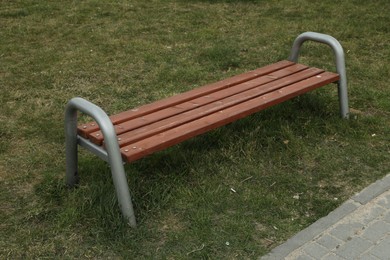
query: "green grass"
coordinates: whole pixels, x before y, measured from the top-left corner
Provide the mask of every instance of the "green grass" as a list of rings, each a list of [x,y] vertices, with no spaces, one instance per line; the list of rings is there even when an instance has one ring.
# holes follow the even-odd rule
[[[390,59],[389,1],[299,1],[201,1],[14,1],[0,0],[0,202],[0,259],[39,258],[212,259],[253,259],[264,254],[296,233],[331,211],[362,188],[390,172],[390,90],[389,85]],[[287,58],[294,37],[305,31],[315,31],[330,34],[340,40],[346,52],[350,102],[352,112],[350,120],[339,119],[337,92],[333,85],[320,89],[126,166],[126,170],[139,225],[137,229],[128,228],[120,215],[108,166],[97,158],[80,150],[79,171],[82,179],[78,189],[68,190],[64,183],[65,168],[63,116],[65,103],[74,96],[81,96],[101,106],[111,114]],[[332,52],[324,45],[306,44],[300,62],[334,70]]]

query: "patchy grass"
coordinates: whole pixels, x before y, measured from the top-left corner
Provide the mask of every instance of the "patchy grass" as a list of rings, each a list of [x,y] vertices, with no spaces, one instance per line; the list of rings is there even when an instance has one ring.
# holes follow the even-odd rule
[[[327,214],[356,192],[389,172],[390,101],[389,78],[389,1],[364,2],[360,1],[301,1],[298,6],[295,1],[96,1],[29,1],[0,1],[0,166],[0,197],[1,203],[0,258],[149,258],[158,259],[205,258],[252,259],[264,254],[316,220]],[[63,113],[66,102],[74,96],[81,96],[101,106],[111,114],[286,58],[294,38],[303,31],[316,31],[330,34],[340,40],[346,52],[350,102],[352,114],[350,120],[339,119],[336,89],[331,86],[310,93],[126,166],[126,170],[139,224],[138,229],[130,229],[123,221],[119,212],[108,165],[84,151],[80,152],[81,187],[70,191],[65,186]],[[302,53],[301,62],[333,70],[332,52],[326,46],[308,43]]]

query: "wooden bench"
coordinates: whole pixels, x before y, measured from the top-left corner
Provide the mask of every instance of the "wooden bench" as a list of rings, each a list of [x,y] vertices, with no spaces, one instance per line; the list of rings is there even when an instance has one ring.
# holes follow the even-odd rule
[[[150,154],[164,149],[206,132],[295,97],[330,83],[338,83],[340,107],[342,117],[348,118],[348,103],[343,49],[337,40],[330,36],[311,32],[307,32],[298,36],[294,42],[290,57],[285,60],[171,97],[108,117],[102,109],[82,98],[74,98],[68,102],[65,115],[66,135],[66,148],[67,182],[69,186],[73,186],[78,182],[77,159],[77,145],[83,146],[110,164],[115,188],[122,213],[128,219],[130,226],[136,226],[134,213],[125,173],[123,163],[135,161]],[[298,56],[301,45],[306,40],[316,41],[329,45],[335,53],[337,73],[329,72],[316,68],[297,63]],[[96,121],[88,123],[77,125],[77,110],[92,117]]]

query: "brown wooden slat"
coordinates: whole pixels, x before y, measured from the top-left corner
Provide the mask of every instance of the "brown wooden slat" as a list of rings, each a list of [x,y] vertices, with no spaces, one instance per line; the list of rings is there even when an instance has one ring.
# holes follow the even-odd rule
[[[141,158],[152,153],[166,148],[198,135],[227,124],[276,104],[277,104],[317,88],[336,81],[339,79],[339,75],[334,73],[324,72],[324,73],[293,84],[275,91],[266,94],[243,103],[209,115],[172,129],[166,131],[121,148],[121,152],[124,159],[130,162]]]
[[[274,81],[268,83],[252,89],[232,95],[201,107],[196,108],[180,114],[153,123],[124,133],[118,136],[118,142],[121,147],[167,130],[208,115],[217,111],[226,109],[230,107],[264,94],[278,89],[321,73],[325,71],[314,68],[309,68],[309,69],[296,73],[284,78]]]
[[[189,110],[197,108],[236,94],[256,87],[260,85],[275,81],[279,82],[288,83],[291,79],[285,78],[291,75],[306,69],[309,67],[299,64],[296,64],[273,72],[269,74],[229,87],[209,94],[205,96],[198,97],[189,101],[151,113],[144,116],[123,122],[115,126],[116,133],[118,135],[143,126],[152,124],[163,119],[183,113]],[[100,130],[89,134],[88,138],[96,144],[101,145],[104,138]],[[310,76],[313,71],[309,71],[302,74],[297,73],[304,78]],[[314,69],[319,73],[320,69]]]
[[[136,108],[111,116],[110,118],[114,125],[125,121],[151,113],[155,111],[187,101],[227,87],[229,87],[254,78],[270,73],[279,69],[293,65],[295,63],[285,60],[245,73],[211,84],[180,94]],[[89,133],[97,131],[99,128],[95,122],[81,124],[78,128],[78,134],[86,138]]]

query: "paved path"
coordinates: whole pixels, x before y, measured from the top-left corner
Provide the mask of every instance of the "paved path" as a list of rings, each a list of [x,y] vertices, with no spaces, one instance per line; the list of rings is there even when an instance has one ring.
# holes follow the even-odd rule
[[[263,256],[260,260],[277,259],[298,259],[302,260],[311,259],[382,259],[390,259],[390,174],[371,185],[353,197],[327,216],[319,220],[284,243],[273,250],[267,255]]]

